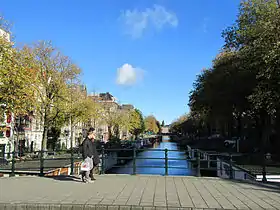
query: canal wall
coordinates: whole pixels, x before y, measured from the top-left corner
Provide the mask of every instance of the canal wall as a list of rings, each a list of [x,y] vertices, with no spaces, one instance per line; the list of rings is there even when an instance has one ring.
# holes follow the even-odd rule
[[[243,169],[233,164],[231,164],[219,158],[217,158],[217,176],[223,178],[230,179],[231,177],[230,178],[231,169],[232,171],[232,178],[236,180],[245,180],[256,181],[256,177],[251,174],[250,173],[250,172]],[[232,166],[232,169],[231,168]]]

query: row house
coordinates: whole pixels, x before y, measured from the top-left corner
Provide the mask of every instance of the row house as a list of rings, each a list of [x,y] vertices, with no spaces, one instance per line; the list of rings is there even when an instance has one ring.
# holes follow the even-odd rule
[[[113,114],[119,112],[123,114],[125,114],[125,112],[129,112],[129,111],[134,109],[133,105],[128,104],[122,105],[118,103],[116,98],[108,92],[104,93],[96,94],[90,94],[88,97],[92,98],[96,103],[100,104],[103,109],[105,110],[105,114],[111,115],[109,114]],[[97,135],[97,139],[104,141],[108,141],[109,134],[109,130],[108,124],[105,119],[105,118],[109,116],[103,116],[105,117],[101,117],[98,119],[93,119],[91,123],[91,125],[95,127]],[[130,139],[131,135],[128,130],[123,128],[122,130],[121,128],[119,135],[120,139]]]
[[[116,98],[108,92],[104,93],[94,94],[90,94],[88,97],[92,98],[92,100],[96,103],[100,104],[105,111],[106,112],[102,114],[110,114],[110,112],[112,113],[119,109],[119,105]],[[97,119],[92,119],[90,124],[96,129],[97,139],[101,140],[102,141],[107,142],[109,137],[109,130],[108,124],[106,121],[106,117],[104,116],[105,117],[100,117]]]
[[[11,153],[9,152],[13,151],[13,144],[12,140],[13,132],[12,134],[13,128],[13,117],[11,113],[7,112],[6,113],[5,106],[2,104],[0,108],[2,109],[0,113],[0,157],[5,157],[10,156],[6,153]]]

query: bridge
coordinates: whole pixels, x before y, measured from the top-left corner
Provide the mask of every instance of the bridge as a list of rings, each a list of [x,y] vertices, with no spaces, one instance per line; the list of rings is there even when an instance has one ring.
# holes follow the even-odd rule
[[[0,209],[11,210],[28,209],[40,209],[56,210],[69,209],[73,210],[100,209],[133,209],[137,210],[160,209],[171,209],[202,210],[225,209],[229,210],[238,209],[280,209],[280,192],[279,188],[268,185],[234,181],[217,178],[202,178],[181,176],[147,176],[143,175],[139,176],[123,175],[98,175],[94,183],[83,184],[78,177],[70,176],[46,178],[44,177],[24,177],[0,178]]]
[[[198,209],[226,209],[230,210],[237,209],[280,209],[280,185],[256,182],[256,177],[248,173],[244,173],[231,162],[222,162],[222,154],[219,154],[219,160],[206,158],[204,153],[197,151],[195,153],[200,155],[188,154],[196,158],[189,158],[185,150],[178,149],[176,143],[170,142],[155,142],[150,148],[110,149],[101,149],[101,159],[100,170],[96,176],[97,180],[93,183],[83,184],[78,176],[80,159],[79,154],[63,154],[45,157],[43,156],[26,159],[12,159],[11,164],[4,166],[0,166],[0,172],[17,176],[0,178],[0,209],[10,210],[25,209],[69,209],[73,210],[78,209],[185,209],[191,210]],[[203,171],[212,170],[221,177],[201,177]],[[73,175],[70,175],[72,162],[73,164]],[[234,180],[245,176],[246,180]],[[125,163],[116,163],[122,159]],[[26,176],[27,174],[36,176]]]

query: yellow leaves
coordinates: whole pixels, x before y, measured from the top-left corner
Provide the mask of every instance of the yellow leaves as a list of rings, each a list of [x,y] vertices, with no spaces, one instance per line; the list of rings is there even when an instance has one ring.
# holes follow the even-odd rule
[[[25,113],[28,108],[31,101],[33,101],[32,94],[32,87],[30,87],[30,83],[31,79],[27,68],[25,67],[30,63],[26,61],[25,54],[20,50],[13,48],[11,43],[9,43],[2,38],[0,38],[0,58],[1,56],[0,65],[0,97],[2,103],[6,104],[7,108],[11,110],[15,113]]]
[[[153,116],[149,116],[145,118],[145,126],[146,130],[154,133],[158,133],[159,131],[159,127],[158,127],[156,118]]]

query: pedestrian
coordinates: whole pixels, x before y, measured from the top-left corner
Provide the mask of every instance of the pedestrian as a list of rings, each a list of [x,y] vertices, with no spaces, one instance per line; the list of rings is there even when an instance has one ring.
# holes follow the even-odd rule
[[[93,160],[93,167],[90,171],[90,177],[92,181],[96,180],[93,175],[93,172],[96,166],[97,168],[100,162],[99,154],[98,154],[96,146],[95,135],[95,131],[94,133],[94,137],[90,140],[92,141],[93,153],[92,162]]]
[[[95,130],[94,128],[90,128],[87,133],[87,137],[85,139],[82,144],[82,152],[83,160],[89,164],[89,171],[86,171],[82,172],[82,181],[86,183],[88,183],[91,181],[90,178],[90,174],[93,168],[93,159],[95,151],[94,150],[93,143],[95,136]]]

